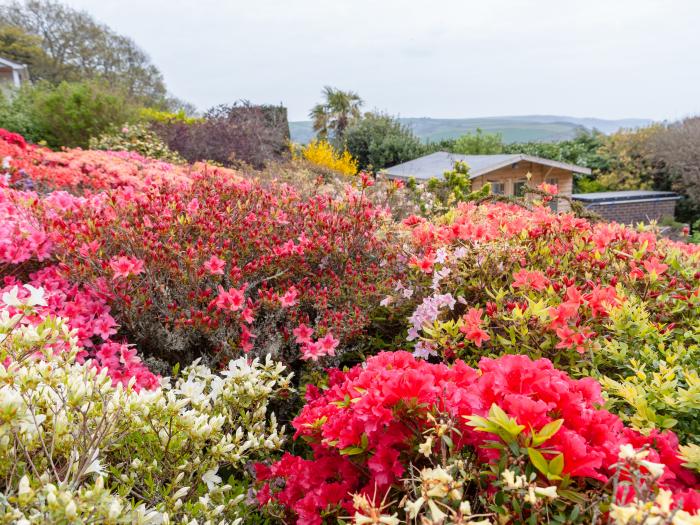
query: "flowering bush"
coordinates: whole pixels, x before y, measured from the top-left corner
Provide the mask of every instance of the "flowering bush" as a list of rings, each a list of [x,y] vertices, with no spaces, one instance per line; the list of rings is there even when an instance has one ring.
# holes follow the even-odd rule
[[[330,143],[324,140],[314,140],[308,144],[300,147],[298,151],[292,145],[292,153],[294,158],[301,158],[318,167],[322,168],[348,176],[356,175],[358,171],[358,163],[350,154],[346,149],[341,153],[337,152]]]
[[[519,487],[535,491],[530,506],[519,511],[522,519],[541,506],[538,500],[562,496],[556,511],[580,514],[601,491],[611,490],[606,484],[613,478],[621,446],[646,450],[647,463],[644,469],[660,488],[673,489],[675,500],[691,512],[700,506],[698,477],[681,465],[676,437],[669,432],[645,436],[625,427],[617,416],[596,407],[603,403],[599,385],[592,379],[574,380],[554,368],[547,359],[533,361],[524,356],[506,356],[496,359],[482,359],[478,372],[457,360],[453,366],[427,363],[405,352],[382,353],[345,373],[335,371],[330,374],[328,389],[322,392],[310,385],[307,389],[307,404],[293,423],[297,438],[301,437],[312,447],[310,460],[288,454],[270,466],[258,465],[258,478],[265,482],[257,496],[263,504],[276,504],[302,524],[321,524],[322,517],[346,515],[358,511],[364,497],[379,508],[382,502],[401,501],[407,485],[402,481],[419,471],[421,479],[447,479],[439,469],[468,469],[471,487],[460,487],[456,502],[471,501],[470,509],[490,512],[503,504],[497,492],[501,478],[510,479],[509,469],[515,469],[527,479]],[[421,502],[406,503],[404,510],[414,519]],[[435,522],[441,506],[428,506]],[[446,488],[444,498],[459,487]],[[512,513],[514,509],[498,509],[496,513]],[[396,505],[387,513],[402,512]],[[353,501],[351,494],[358,494],[360,499]]]
[[[555,364],[577,375],[607,376],[617,382],[647,366],[650,373],[660,366],[674,376],[673,382],[657,390],[660,400],[658,419],[648,411],[634,422],[648,421],[638,428],[671,428],[681,419],[687,420],[680,428],[685,434],[697,404],[697,382],[689,364],[697,359],[697,346],[680,349],[697,337],[700,308],[700,249],[658,238],[652,230],[634,230],[617,224],[593,223],[567,215],[556,215],[539,206],[529,210],[519,206],[503,204],[480,205],[462,204],[439,223],[413,217],[404,222],[412,229],[411,275],[395,285],[395,292],[383,300],[385,306],[408,316],[408,340],[414,344],[414,353],[422,357],[437,355],[449,360],[459,357],[476,363],[481,356],[517,353],[550,358]],[[666,393],[677,388],[688,389],[676,399],[679,407],[673,408]],[[666,352],[666,363],[661,365],[658,358]],[[625,387],[627,400],[634,395]],[[613,392],[611,381],[603,382]]]
[[[224,169],[195,166],[190,170],[161,162],[161,176],[153,175],[154,160],[125,173],[120,162],[84,169],[81,174],[52,167],[53,175],[37,169],[37,163],[50,164],[57,154],[32,148],[29,158],[14,148],[8,174],[14,187],[21,176],[46,188],[84,189],[81,198],[59,190],[48,194],[3,187],[7,233],[2,242],[8,243],[6,261],[12,264],[50,257],[62,263],[53,270],[55,276],[95,291],[110,307],[124,334],[146,354],[170,362],[190,362],[203,355],[209,364],[223,361],[254,349],[263,356],[271,352],[285,361],[332,359],[340,343],[351,345],[363,331],[392,271],[390,241],[382,230],[387,218],[383,210],[372,205],[364,196],[364,188],[351,189],[341,198],[320,195],[304,198],[284,184],[266,188]],[[62,158],[79,158],[81,163],[99,157],[97,152],[67,151]],[[300,339],[292,334],[301,325],[311,328],[310,336]],[[94,316],[85,316],[84,325],[92,324]],[[106,330],[117,332],[113,322]],[[113,157],[104,156],[99,158],[105,163]]]
[[[40,289],[32,289],[32,296],[22,302],[22,313],[0,308],[0,494],[0,520],[7,523],[189,523],[192,519],[221,523],[241,523],[238,517],[242,495],[235,494],[227,480],[243,479],[245,462],[280,447],[282,440],[274,415],[267,412],[270,399],[288,386],[289,378],[283,374],[283,367],[270,361],[231,361],[222,374],[213,374],[209,369],[195,363],[176,378],[166,379],[155,389],[135,391],[133,378],[127,386],[111,381],[105,369],[77,361],[77,337],[60,318],[46,317],[34,325],[22,323],[23,316],[39,316],[35,308],[41,301]]]
[[[160,137],[154,132],[150,128],[147,124],[139,123],[133,124],[124,124],[119,130],[103,134],[98,137],[91,138],[89,143],[90,149],[97,150],[120,151],[129,151],[136,152],[145,157],[177,163],[181,163],[185,160],[178,154],[170,150]]]

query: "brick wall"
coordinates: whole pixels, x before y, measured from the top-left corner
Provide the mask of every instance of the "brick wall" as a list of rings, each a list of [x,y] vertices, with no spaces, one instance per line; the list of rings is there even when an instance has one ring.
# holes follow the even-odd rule
[[[619,202],[612,202],[605,204],[600,204],[594,203],[584,204],[587,208],[603,217],[607,220],[625,224],[633,224],[641,222],[649,223],[652,219],[657,221],[665,217],[674,217],[676,200],[647,200],[647,201]]]

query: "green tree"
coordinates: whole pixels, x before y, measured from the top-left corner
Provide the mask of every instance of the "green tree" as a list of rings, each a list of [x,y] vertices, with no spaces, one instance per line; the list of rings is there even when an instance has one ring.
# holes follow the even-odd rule
[[[313,128],[319,138],[332,141],[337,146],[343,146],[346,129],[353,123],[361,118],[361,108],[363,101],[357,93],[350,91],[345,91],[328,86],[322,90],[324,101],[314,106],[310,112],[310,116],[313,121]]]
[[[495,154],[502,153],[503,147],[502,135],[499,133],[494,134],[488,133],[484,133],[481,129],[477,129],[475,133],[468,133],[456,139],[451,151],[454,153],[469,155],[476,155]]]
[[[664,127],[658,127],[655,133],[650,136],[648,149],[650,153],[654,184],[655,189],[675,191],[686,197],[677,204],[676,216],[679,220],[693,224],[697,236],[697,231],[700,227],[700,173],[700,117],[691,117]]]
[[[420,141],[407,126],[403,125],[396,119],[388,115],[379,113],[366,113],[363,117],[347,128],[345,135],[345,147],[358,162],[361,169],[374,171],[411,160],[423,154],[424,148]]]
[[[45,62],[48,58],[41,46],[41,39],[37,36],[28,33],[19,27],[5,25],[0,27],[0,56],[20,64],[37,64]]]
[[[27,0],[23,2],[13,0],[0,8],[0,24],[5,31],[20,30],[39,39],[44,55],[28,55],[26,59],[32,78],[36,80],[46,80],[56,84],[64,81],[101,80],[123,89],[130,98],[151,105],[162,105],[167,93],[161,73],[151,62],[148,56],[129,38],[118,34],[105,25],[99,23],[85,11],[77,10],[52,0]]]

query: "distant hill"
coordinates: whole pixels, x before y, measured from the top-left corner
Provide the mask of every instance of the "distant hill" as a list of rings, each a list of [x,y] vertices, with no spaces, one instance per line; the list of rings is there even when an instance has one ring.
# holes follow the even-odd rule
[[[454,119],[418,118],[399,118],[401,122],[411,127],[416,135],[425,142],[452,138],[481,129],[487,133],[501,133],[505,143],[532,141],[558,141],[573,138],[579,131],[596,129],[604,133],[611,133],[623,128],[636,128],[652,124],[650,119],[627,119],[611,120],[592,118],[581,118],[562,116],[538,115],[514,116]],[[292,142],[307,143],[314,137],[311,121],[289,122]]]

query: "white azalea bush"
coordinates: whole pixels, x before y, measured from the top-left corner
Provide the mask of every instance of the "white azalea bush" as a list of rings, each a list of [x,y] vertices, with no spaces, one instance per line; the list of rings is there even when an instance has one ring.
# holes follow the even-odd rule
[[[0,306],[0,523],[241,523],[238,514],[243,496],[229,484],[241,485],[248,463],[281,448],[283,431],[268,410],[272,397],[288,388],[290,376],[284,374],[284,367],[272,361],[233,360],[220,374],[195,363],[173,379],[162,379],[159,389],[136,391],[132,385],[113,384],[106,372],[89,363],[76,362],[76,339],[61,319],[49,318],[28,322],[41,293],[37,291],[22,305],[15,305],[11,316],[6,306]]]

